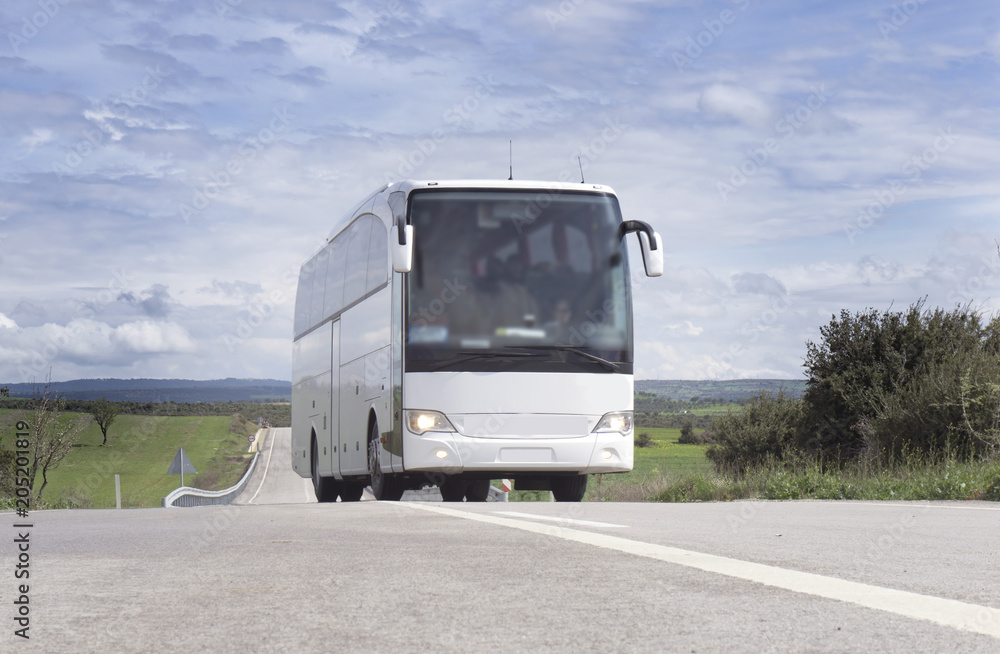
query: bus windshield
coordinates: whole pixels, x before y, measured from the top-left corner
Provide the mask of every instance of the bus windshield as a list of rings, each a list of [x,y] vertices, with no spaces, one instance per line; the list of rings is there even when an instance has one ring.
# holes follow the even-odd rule
[[[564,191],[440,190],[415,191],[411,197],[409,216],[414,229],[414,264],[407,281],[406,370],[411,372],[444,371],[556,371],[632,372],[631,310],[625,249],[617,229],[621,221],[617,200],[611,195]]]

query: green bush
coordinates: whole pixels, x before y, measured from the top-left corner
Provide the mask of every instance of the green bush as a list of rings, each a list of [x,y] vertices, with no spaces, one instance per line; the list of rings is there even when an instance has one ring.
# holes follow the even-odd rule
[[[648,432],[641,432],[634,438],[634,443],[635,447],[642,448],[646,448],[651,447],[655,444],[651,436]]]
[[[924,310],[922,301],[912,305],[906,313],[869,310],[854,314],[844,311],[821,330],[821,343],[808,342],[805,364],[809,377],[806,393],[803,426],[796,439],[796,447],[827,461],[843,463],[861,458],[899,458],[905,451],[940,456],[980,456],[997,453],[1000,417],[1000,317],[984,325],[980,314],[968,308]]]
[[[799,432],[802,418],[802,401],[790,399],[782,390],[775,396],[763,390],[757,398],[750,400],[740,412],[730,412],[714,421],[711,430],[716,443],[707,449],[706,454],[713,462],[717,470],[740,473],[746,470],[782,460],[792,446],[795,436]]]
[[[678,443],[688,444],[693,443],[694,433],[694,426],[692,420],[685,420],[680,432],[680,438],[678,439]]]

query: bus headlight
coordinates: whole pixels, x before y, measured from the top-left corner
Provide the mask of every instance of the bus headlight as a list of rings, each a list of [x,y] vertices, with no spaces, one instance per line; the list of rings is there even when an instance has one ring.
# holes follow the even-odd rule
[[[428,432],[452,432],[456,431],[444,414],[435,411],[417,410],[407,410],[405,413],[407,426],[411,432],[418,435]]]
[[[618,432],[624,435],[632,431],[633,427],[633,414],[629,411],[624,412],[613,412],[604,415],[593,431],[596,433]]]

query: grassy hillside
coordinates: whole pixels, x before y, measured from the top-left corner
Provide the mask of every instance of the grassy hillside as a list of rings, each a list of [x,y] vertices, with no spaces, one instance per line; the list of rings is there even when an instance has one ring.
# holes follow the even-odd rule
[[[55,471],[51,472],[42,497],[43,503],[50,507],[115,508],[114,474],[120,474],[123,507],[159,507],[163,497],[180,485],[180,476],[166,473],[179,448],[183,449],[200,475],[185,474],[185,485],[212,490],[226,488],[237,482],[250,461],[246,431],[256,430],[244,422],[221,416],[171,417],[120,415],[109,431],[108,446],[101,446],[102,434],[94,422],[84,429],[72,450]],[[241,431],[237,434],[230,431],[231,426]],[[42,482],[40,473],[35,487]],[[0,422],[10,421],[8,414]]]

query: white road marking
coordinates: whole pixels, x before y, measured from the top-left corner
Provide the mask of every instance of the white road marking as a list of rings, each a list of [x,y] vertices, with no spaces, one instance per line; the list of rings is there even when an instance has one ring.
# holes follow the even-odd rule
[[[272,435],[268,433],[272,441],[270,445],[268,457],[260,484],[257,490],[248,502],[248,504],[253,504],[253,502],[259,493],[265,481],[271,459],[271,455],[273,454],[273,449],[276,438],[276,435]]]
[[[1000,511],[1000,507],[980,506],[956,505],[928,504],[914,503],[909,504],[882,502],[856,502],[856,504],[861,504],[871,506],[885,506],[909,508],[930,509],[967,510],[984,511]]]
[[[560,524],[586,526],[605,528],[627,528],[627,525],[623,525],[603,522],[582,520],[550,516],[536,515],[510,511],[497,511],[493,513],[503,515],[545,521],[552,521]]]
[[[800,593],[849,603],[1000,639],[1000,609],[845,580],[671,547],[631,540],[615,536],[452,509],[426,503],[400,503],[400,505],[450,516],[513,528],[654,559]]]

